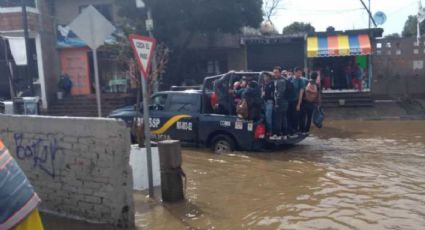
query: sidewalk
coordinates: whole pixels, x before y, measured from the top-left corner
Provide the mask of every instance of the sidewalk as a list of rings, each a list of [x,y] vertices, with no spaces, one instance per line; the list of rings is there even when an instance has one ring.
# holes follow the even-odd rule
[[[374,107],[354,107],[348,108],[344,107],[338,108],[324,108],[325,114],[327,119],[332,120],[380,120],[395,119],[399,120],[410,119],[425,119],[425,112],[420,108],[419,104],[414,105],[408,104],[410,105],[405,104],[402,102],[381,102],[375,103]],[[422,106],[425,109],[425,100],[421,100]]]

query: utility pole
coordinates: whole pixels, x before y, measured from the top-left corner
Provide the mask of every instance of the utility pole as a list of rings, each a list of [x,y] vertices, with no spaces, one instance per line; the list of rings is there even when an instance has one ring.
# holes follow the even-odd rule
[[[363,0],[360,0],[360,1],[364,8],[367,12],[369,16],[369,20],[372,21],[373,24],[376,28],[377,26],[377,25],[374,19],[370,10],[370,0],[369,1],[369,6],[368,8]]]
[[[26,0],[21,0],[22,14],[22,24],[24,33],[25,45],[27,62],[27,66],[25,68],[25,78],[28,82],[29,80],[29,85],[32,97],[33,95],[34,97],[33,77],[32,78],[31,67],[31,58],[29,44],[29,40],[28,21],[26,5]]]
[[[368,5],[367,7],[364,1],[365,0],[360,0],[361,3],[367,12],[369,17],[368,24],[369,37],[372,38],[372,35],[371,29],[372,25],[371,26],[372,22],[374,26],[377,27],[377,25],[372,15],[371,10],[371,0],[368,0]],[[371,87],[372,79],[373,69],[372,71],[373,64],[372,60],[373,56],[371,53],[368,58],[368,83],[370,89]],[[372,48],[372,50],[374,46],[373,41],[371,38]]]
[[[371,88],[372,80],[373,68],[372,70],[373,64],[372,58],[373,58],[372,54],[371,54],[368,59],[368,84],[370,90]],[[371,12],[371,0],[368,1],[369,5],[368,10],[369,14],[368,27],[369,31],[369,35],[370,39],[372,37],[371,26],[371,22],[373,19]],[[373,43],[372,41],[372,47],[375,47]],[[376,24],[375,22],[375,26],[376,28]],[[372,51],[373,53],[373,50]]]
[[[369,17],[368,24],[369,31],[371,28],[371,17]],[[369,0],[368,3],[369,3],[369,7],[368,8],[370,13],[371,11],[371,0]]]
[[[421,34],[420,26],[420,23],[423,21],[425,16],[424,15],[423,9],[422,7],[421,0],[419,0],[419,8],[417,18],[417,43],[419,46]]]
[[[155,39],[153,32],[154,25],[152,16],[151,11],[149,7],[147,7],[147,15],[146,28],[149,34],[149,37]],[[159,74],[157,71],[157,66],[156,53],[154,49],[154,54],[152,60],[152,73],[153,73],[159,76]],[[154,93],[158,92],[159,88],[159,83],[158,78],[154,78],[156,79],[153,79],[153,93]]]

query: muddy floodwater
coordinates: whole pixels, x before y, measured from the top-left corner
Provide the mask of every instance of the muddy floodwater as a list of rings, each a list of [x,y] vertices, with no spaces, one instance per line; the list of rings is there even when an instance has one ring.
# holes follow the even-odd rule
[[[271,153],[238,153],[227,155],[214,155],[207,151],[192,149],[184,151],[184,169],[187,175],[187,201],[179,204],[169,205],[162,205],[157,202],[151,202],[147,205],[137,205],[136,224],[143,229],[376,229],[425,229],[425,121],[335,121],[327,124],[323,130],[315,130],[312,137],[295,147]],[[138,200],[143,200],[143,195],[135,195]]]

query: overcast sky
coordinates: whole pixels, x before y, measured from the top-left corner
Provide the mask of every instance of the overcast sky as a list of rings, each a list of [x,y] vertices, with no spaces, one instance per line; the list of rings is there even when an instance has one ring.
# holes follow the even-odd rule
[[[338,30],[359,29],[368,27],[368,19],[366,11],[363,8],[360,0],[282,0],[280,8],[276,15],[272,18],[277,30],[281,32],[282,28],[290,24],[295,21],[307,22],[312,24],[316,29],[316,31],[324,31],[329,26],[333,26]],[[418,0],[371,0],[371,4],[372,12],[383,11],[387,16],[387,21],[380,27],[384,28],[384,34],[401,33],[405,22],[408,16],[418,13]],[[369,0],[364,0],[367,4]]]

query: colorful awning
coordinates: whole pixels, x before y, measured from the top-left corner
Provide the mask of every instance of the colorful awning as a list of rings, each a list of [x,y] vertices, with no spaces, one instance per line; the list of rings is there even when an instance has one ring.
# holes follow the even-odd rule
[[[371,55],[371,45],[369,37],[367,34],[361,34],[359,35],[339,35],[321,36],[307,37],[307,55],[309,58],[322,57],[343,56],[356,55]]]

